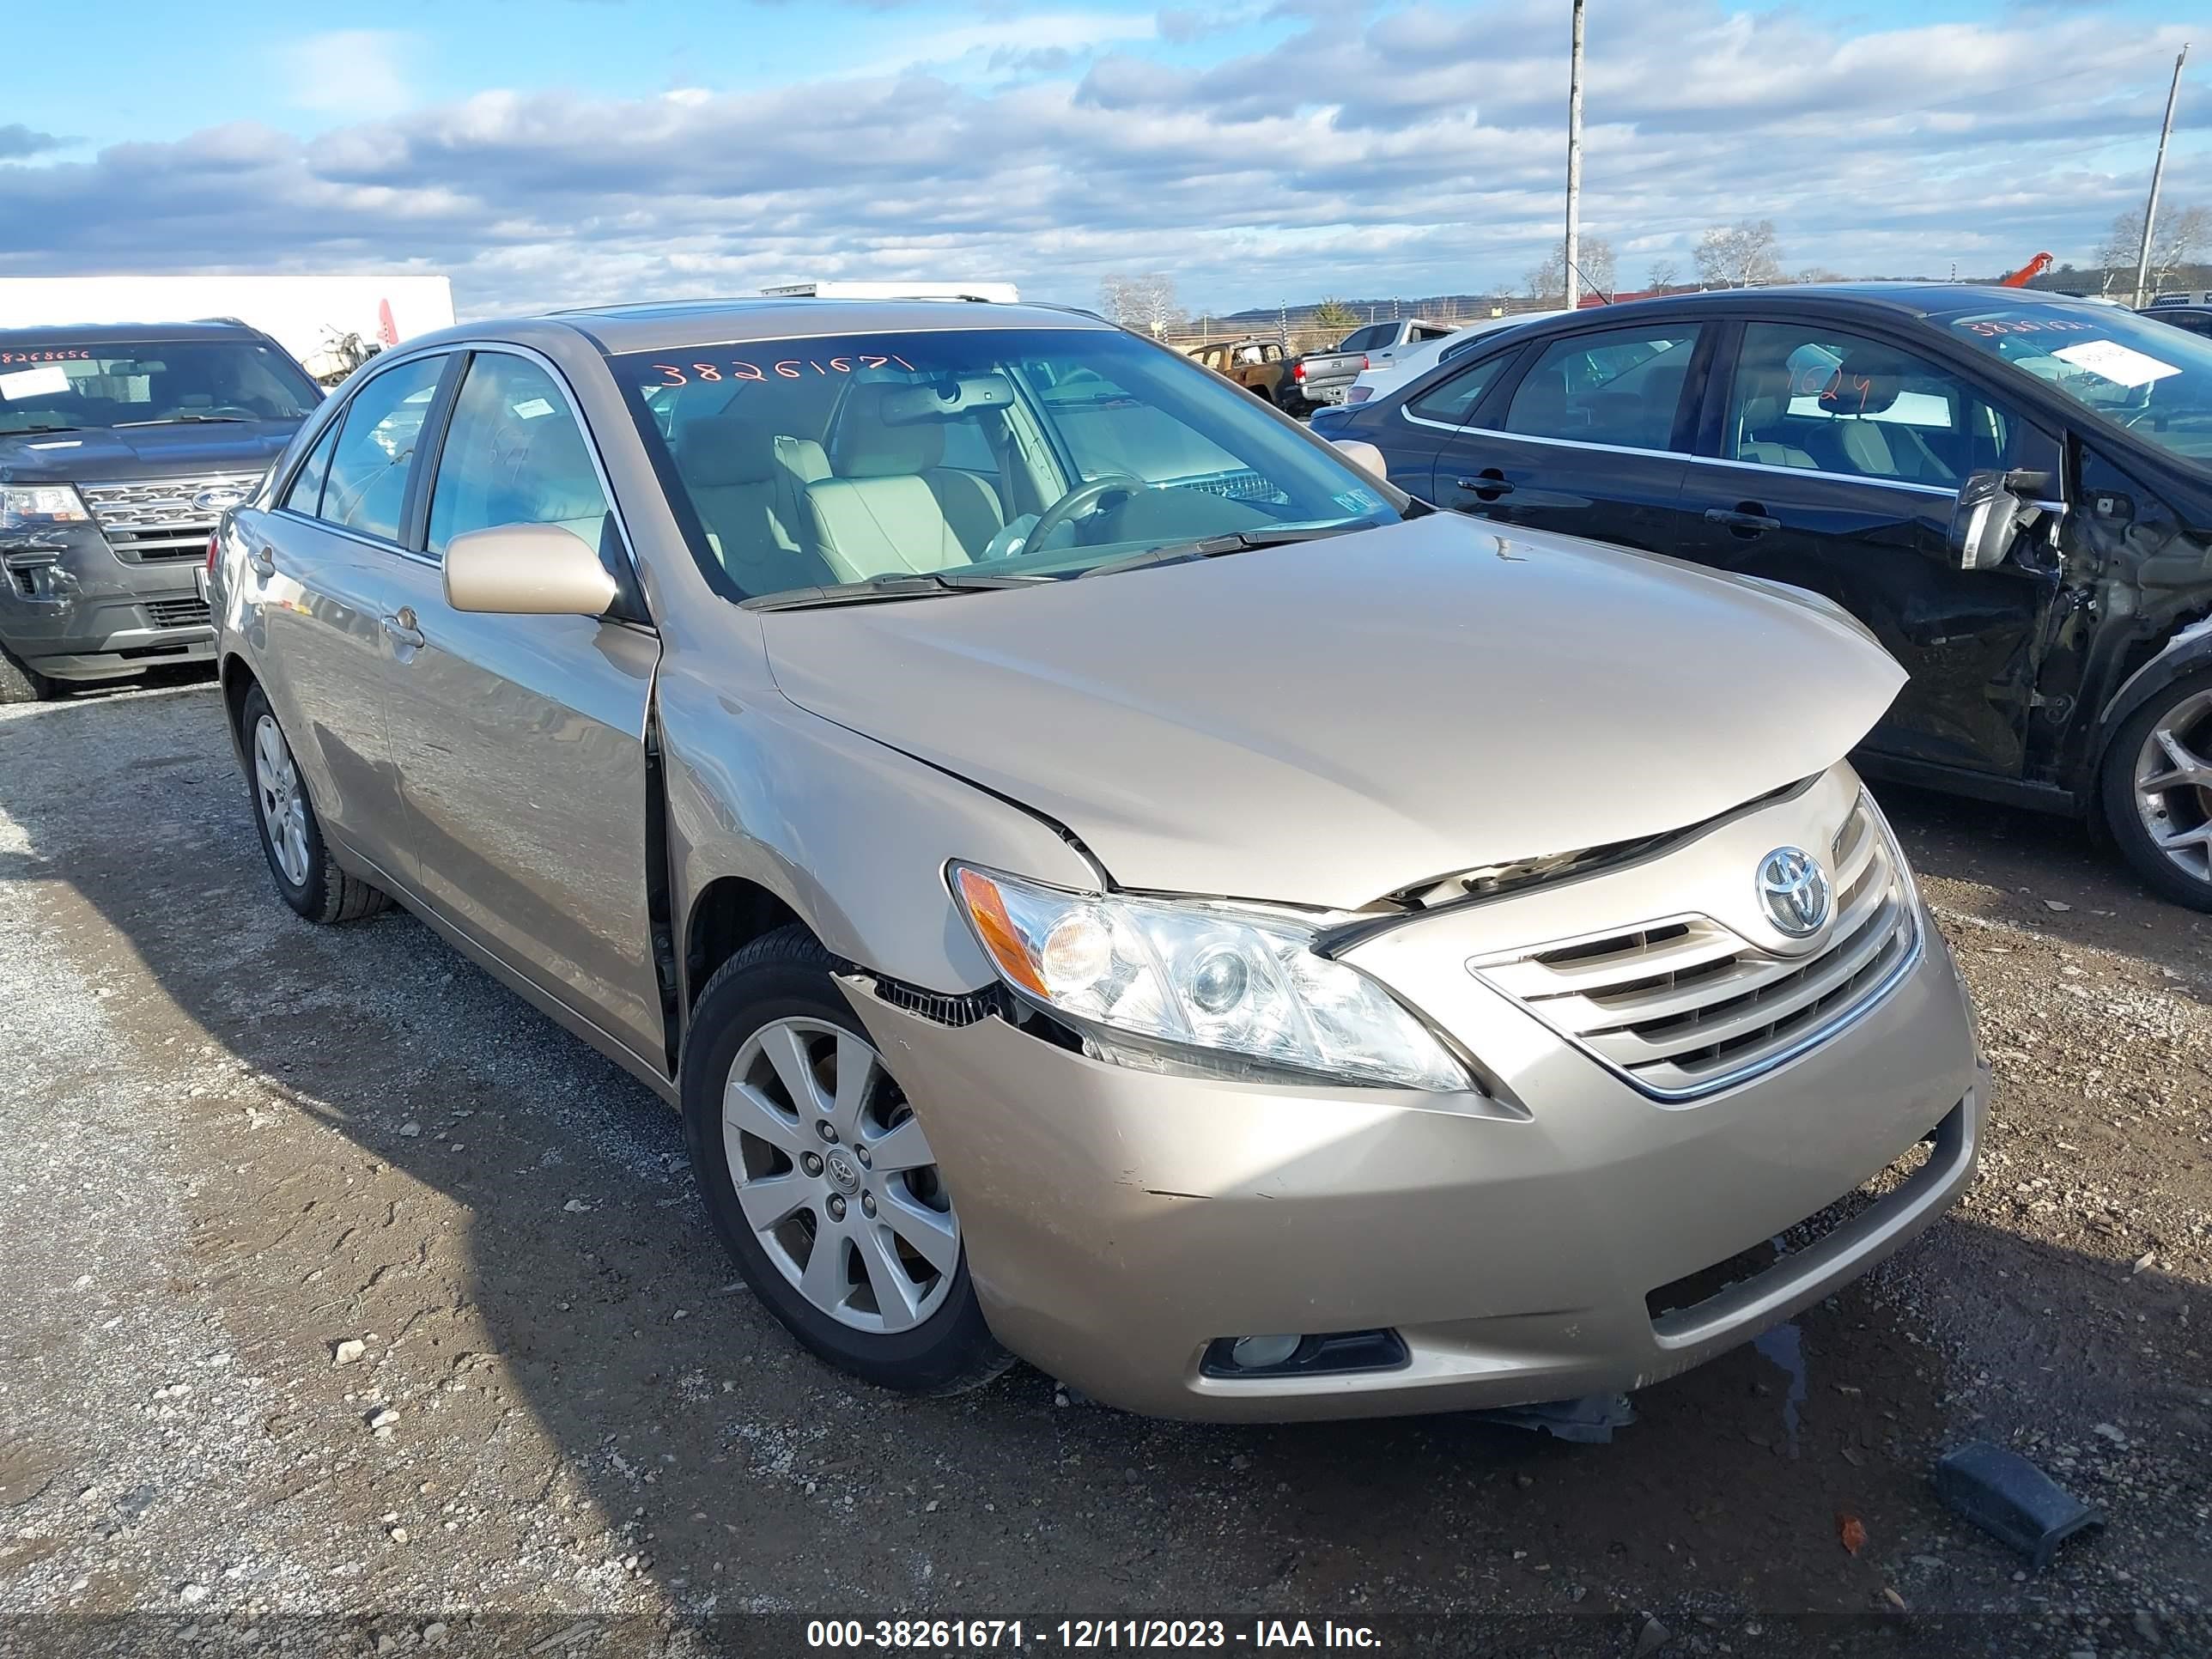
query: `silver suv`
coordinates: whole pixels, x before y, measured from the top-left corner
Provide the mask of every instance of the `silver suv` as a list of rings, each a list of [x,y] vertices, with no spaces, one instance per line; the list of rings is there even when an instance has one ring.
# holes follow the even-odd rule
[[[382,357],[300,434],[256,499],[226,518],[211,580],[227,706],[279,894],[311,921],[358,918],[391,896],[679,1108],[713,1222],[756,1293],[817,1354],[886,1386],[940,1392],[990,1377],[1017,1353],[1112,1404],[1172,1416],[1281,1419],[1495,1406],[1635,1388],[1695,1364],[1835,1289],[1934,1218],[1970,1179],[1987,1091],[1961,987],[1887,826],[1842,758],[1897,691],[1899,670],[1839,611],[1791,590],[1430,510],[1181,356],[1080,314],[1037,306],[781,300],[604,310],[454,330]]]

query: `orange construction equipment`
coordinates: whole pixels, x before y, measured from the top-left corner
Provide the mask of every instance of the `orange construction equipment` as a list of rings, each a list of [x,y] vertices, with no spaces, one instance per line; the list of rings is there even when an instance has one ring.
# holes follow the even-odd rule
[[[1997,285],[2013,288],[2024,288],[2035,277],[2049,269],[2054,258],[2049,252],[2038,252],[2028,263],[2018,270],[1999,279]]]

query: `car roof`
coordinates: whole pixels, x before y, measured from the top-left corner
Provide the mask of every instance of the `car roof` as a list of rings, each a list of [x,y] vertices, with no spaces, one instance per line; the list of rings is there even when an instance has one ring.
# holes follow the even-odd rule
[[[491,337],[526,341],[551,329],[580,334],[607,355],[842,335],[1012,328],[1111,331],[1114,326],[1087,313],[1046,304],[927,299],[891,301],[762,295],[732,299],[690,299],[592,307],[477,322],[410,340],[410,348]]]
[[[260,331],[241,322],[220,319],[188,322],[100,323],[79,325],[0,326],[0,341],[11,349],[33,349],[52,346],[76,347],[246,338],[262,339]]]
[[[1745,302],[1819,305],[1824,308],[1859,309],[1909,318],[1938,317],[1984,310],[1991,307],[2027,303],[2109,309],[2103,302],[2048,291],[1990,285],[1911,281],[1867,281],[1846,283],[1785,284],[1710,289],[1620,301],[1610,306],[1584,307],[1572,314],[1597,320],[1613,312],[1637,313],[1661,307],[1695,309]]]

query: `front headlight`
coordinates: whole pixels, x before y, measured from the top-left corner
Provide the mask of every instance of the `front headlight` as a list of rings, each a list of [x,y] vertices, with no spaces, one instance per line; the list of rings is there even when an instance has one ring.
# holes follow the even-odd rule
[[[1266,1066],[1327,1079],[1448,1092],[1474,1088],[1465,1068],[1424,1024],[1370,978],[1312,951],[1314,931],[1293,920],[1197,901],[1166,901],[1076,893],[957,864],[950,870],[954,896],[1008,987],[1082,1030],[1106,1056],[1126,1063],[1158,1064],[1164,1052],[1188,1049],[1237,1055]],[[1115,1033],[1139,1039],[1136,1044],[1115,1044]]]
[[[0,487],[0,532],[18,532],[88,521],[91,516],[74,487],[67,484]]]

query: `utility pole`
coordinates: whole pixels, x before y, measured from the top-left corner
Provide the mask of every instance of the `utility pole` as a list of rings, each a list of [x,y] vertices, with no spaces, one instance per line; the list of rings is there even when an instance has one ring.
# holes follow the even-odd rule
[[[1571,0],[1571,81],[1568,128],[1566,209],[1564,255],[1565,306],[1571,311],[1576,307],[1579,290],[1579,199],[1581,185],[1581,153],[1585,0]]]
[[[2185,42],[2177,58],[2157,152],[2143,222],[2134,301],[2136,308],[2145,306],[2148,263],[2167,143],[2173,125],[2179,88],[2189,47]]]

